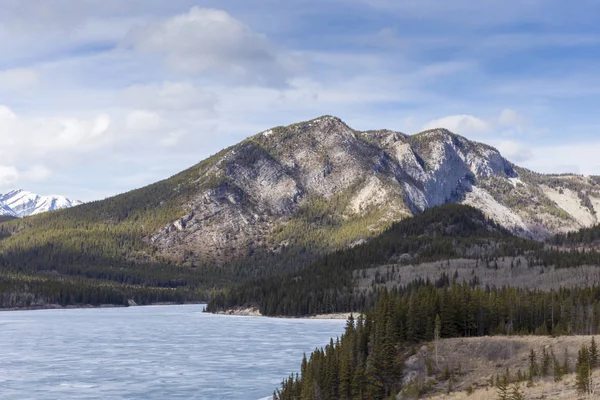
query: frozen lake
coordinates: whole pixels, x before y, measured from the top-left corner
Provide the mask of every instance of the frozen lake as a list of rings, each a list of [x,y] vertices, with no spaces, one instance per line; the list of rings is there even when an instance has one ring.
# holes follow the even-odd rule
[[[299,369],[302,354],[327,344],[331,338],[342,334],[345,320],[315,320],[222,316],[202,313],[203,306],[197,305],[117,308],[0,312],[0,398],[5,400],[46,399],[243,399],[255,400],[271,395],[282,379]]]

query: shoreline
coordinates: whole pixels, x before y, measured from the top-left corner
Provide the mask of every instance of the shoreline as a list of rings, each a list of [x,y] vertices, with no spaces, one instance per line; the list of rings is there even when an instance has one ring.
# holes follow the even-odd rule
[[[160,302],[141,305],[131,301],[128,305],[116,304],[107,304],[93,305],[87,304],[63,306],[59,304],[34,305],[25,307],[0,308],[0,312],[27,311],[62,310],[91,309],[102,309],[119,308],[140,307],[163,306],[192,305],[206,305],[208,302],[187,302],[183,303],[167,302]],[[266,316],[261,314],[257,307],[246,307],[206,314],[229,316],[273,318],[284,319],[308,319],[331,320],[347,320],[351,314],[357,319],[360,313],[344,312],[340,313],[322,314],[302,316]]]
[[[131,301],[129,305],[115,304],[107,304],[93,305],[87,304],[63,306],[59,304],[34,305],[25,307],[18,307],[0,308],[0,312],[23,311],[32,311],[55,310],[91,309],[125,308],[134,307],[164,306],[177,305],[205,305],[207,302],[187,302],[183,303],[167,302],[160,302],[141,305]]]
[[[344,312],[340,313],[322,314],[302,316],[266,316],[261,314],[257,307],[245,307],[243,308],[237,308],[223,311],[219,311],[213,314],[217,315],[234,316],[238,316],[271,318],[292,319],[310,319],[333,320],[346,320],[350,317],[351,313],[355,319],[357,318],[360,313]]]

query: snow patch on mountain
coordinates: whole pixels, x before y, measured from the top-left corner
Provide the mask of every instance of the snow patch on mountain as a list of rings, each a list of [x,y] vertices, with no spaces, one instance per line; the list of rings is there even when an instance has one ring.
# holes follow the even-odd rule
[[[524,185],[526,185],[520,178],[516,177],[510,177],[512,178],[508,178],[509,182],[516,188],[519,184]]]
[[[0,194],[0,214],[5,215],[19,217],[24,217],[50,211],[68,208],[82,204],[82,201],[71,200],[63,196],[54,195],[44,196],[27,191],[19,189],[4,194]]]
[[[0,204],[0,216],[17,217],[17,214],[12,210],[8,207],[2,204]]]

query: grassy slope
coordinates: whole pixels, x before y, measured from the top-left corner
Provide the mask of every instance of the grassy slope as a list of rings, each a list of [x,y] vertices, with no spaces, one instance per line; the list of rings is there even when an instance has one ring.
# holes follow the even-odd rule
[[[532,387],[528,387],[525,381],[520,386],[527,399],[579,399],[576,391],[574,369],[577,359],[577,354],[582,345],[589,345],[592,336],[563,336],[554,338],[541,336],[517,336],[507,337],[490,337],[442,339],[438,347],[438,356],[439,370],[449,369],[456,372],[451,392],[448,393],[448,381],[443,381],[437,373],[427,374],[427,363],[435,363],[435,352],[433,343],[424,344],[409,361],[404,373],[431,383],[431,389],[423,398],[433,399],[472,400],[496,399],[496,388],[490,386],[491,376],[502,375],[507,367],[514,377],[520,369],[523,374],[527,373],[529,352],[533,349],[539,357],[543,348],[552,349],[562,365],[566,349],[569,356],[570,373],[559,382],[554,382],[551,368],[549,377],[536,378]],[[600,371],[596,371],[593,378],[600,383]],[[471,386],[475,391],[469,396],[466,390]]]

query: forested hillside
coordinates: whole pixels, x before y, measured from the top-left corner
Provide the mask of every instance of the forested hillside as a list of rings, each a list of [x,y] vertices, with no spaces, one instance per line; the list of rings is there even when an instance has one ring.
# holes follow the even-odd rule
[[[439,261],[443,264],[452,259],[473,259],[481,269],[497,269],[499,260],[506,258],[526,257],[530,266],[552,266],[560,268],[600,264],[600,253],[593,251],[564,250],[537,242],[516,237],[487,218],[479,210],[463,205],[447,205],[427,210],[419,216],[396,223],[380,236],[368,242],[352,248],[327,255],[300,272],[287,274],[283,277],[266,278],[243,284],[215,297],[209,304],[209,310],[215,311],[242,306],[256,306],[264,315],[287,315],[298,316],[329,312],[359,311],[372,304],[377,295],[377,291],[357,288],[354,272],[380,265],[416,265],[430,261]],[[453,270],[448,270],[439,280],[438,284],[442,285],[452,280]],[[471,285],[477,286],[477,271],[473,272]],[[376,283],[385,283],[387,277],[379,276]],[[403,285],[422,283],[402,281]]]
[[[539,175],[511,164],[495,149],[439,128],[411,135],[386,130],[356,131],[334,116],[325,116],[304,122],[270,129],[247,139],[170,178],[128,193],[71,208],[16,220],[0,219],[0,277],[15,290],[3,292],[9,306],[23,306],[25,297],[36,303],[55,302],[79,303],[72,287],[109,287],[125,298],[130,293],[151,291],[156,298],[171,298],[169,289],[185,300],[206,300],[223,290],[211,303],[212,311],[250,303],[260,307],[264,314],[300,315],[361,308],[373,302],[376,289],[356,288],[353,274],[374,266],[425,262],[460,258],[481,259],[486,266],[499,257],[527,256],[528,265],[552,265],[559,267],[597,263],[598,253],[559,249],[515,237],[538,238],[595,224],[600,195],[597,179],[571,175]],[[49,294],[25,282],[41,280],[69,285]],[[555,238],[554,247],[578,240],[573,235]],[[449,203],[459,203],[474,207],[467,212],[465,208],[435,207]],[[593,240],[594,229],[582,232],[583,240]],[[388,278],[377,277],[379,286]]]
[[[370,400],[394,398],[401,390],[406,398],[418,398],[434,387],[437,381],[446,382],[447,392],[452,394],[453,384],[462,374],[460,360],[456,360],[454,366],[442,368],[436,362],[434,349],[427,368],[431,381],[412,379],[403,382],[405,363],[422,343],[433,342],[434,347],[441,338],[472,337],[488,335],[551,335],[598,334],[600,330],[600,287],[544,292],[533,290],[497,289],[483,290],[455,284],[440,288],[428,283],[402,291],[382,292],[374,307],[357,318],[349,320],[344,335],[337,341],[332,341],[323,349],[318,349],[301,362],[301,376],[292,376],[283,382],[281,391],[273,396],[279,400],[306,399],[359,399]],[[517,371],[503,372],[488,386],[497,386],[499,393],[501,387],[515,382],[531,382],[553,374],[557,380],[576,369],[584,380],[578,388],[583,395],[590,391],[589,371],[598,366],[598,349],[594,346],[592,364],[588,348],[582,348],[577,364],[572,366],[567,362],[556,367],[559,358],[547,349],[540,354],[531,356],[530,368],[522,371],[519,379]],[[496,398],[494,389],[487,398]]]
[[[128,299],[143,304],[158,302],[177,302],[207,300],[211,289],[232,279],[219,270],[201,265],[184,267],[179,263],[156,256],[154,247],[149,239],[153,233],[181,215],[185,203],[195,192],[197,186],[211,184],[197,180],[200,173],[215,160],[210,158],[202,163],[167,180],[105,200],[88,203],[69,209],[50,212],[21,219],[3,218],[0,224],[0,276],[1,286],[0,307],[31,307],[49,304],[71,305],[128,304]]]

